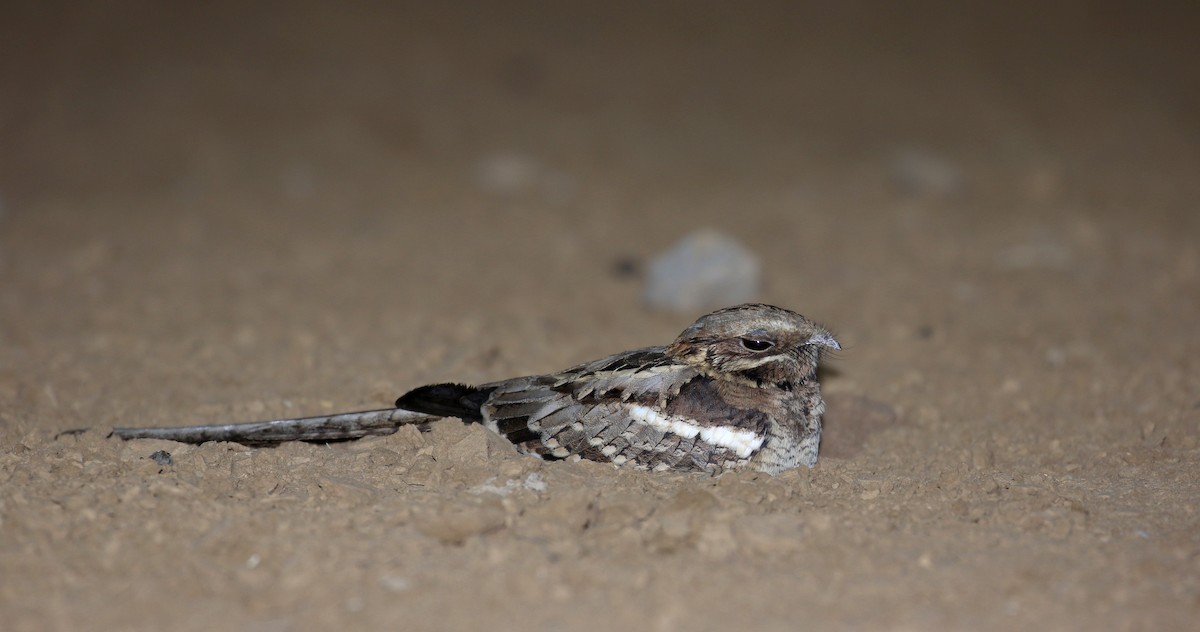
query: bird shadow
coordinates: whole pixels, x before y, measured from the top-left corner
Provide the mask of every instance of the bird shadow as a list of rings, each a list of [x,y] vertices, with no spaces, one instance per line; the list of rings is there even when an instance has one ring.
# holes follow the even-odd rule
[[[820,450],[821,456],[838,459],[852,458],[862,452],[869,438],[873,435],[904,424],[895,411],[889,404],[862,396],[837,393],[833,393],[825,396],[826,409],[823,419],[823,426]]]

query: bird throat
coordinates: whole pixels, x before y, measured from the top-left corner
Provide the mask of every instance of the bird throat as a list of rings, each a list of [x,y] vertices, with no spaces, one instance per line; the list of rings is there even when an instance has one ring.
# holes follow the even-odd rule
[[[759,388],[776,388],[786,391],[791,391],[810,380],[812,375],[801,376],[790,370],[783,369],[773,362],[739,371],[731,372],[727,374],[739,382]]]

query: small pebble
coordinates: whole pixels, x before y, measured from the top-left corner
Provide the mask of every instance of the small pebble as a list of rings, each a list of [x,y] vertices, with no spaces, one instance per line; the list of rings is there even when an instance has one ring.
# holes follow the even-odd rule
[[[947,196],[960,192],[963,187],[963,177],[960,170],[952,163],[926,150],[909,147],[897,151],[892,160],[892,176],[898,187],[908,193],[918,195]]]
[[[650,309],[684,312],[692,312],[755,301],[762,285],[761,265],[758,258],[731,237],[714,230],[703,230],[686,235],[678,244],[652,261],[648,267],[644,301]]]
[[[618,279],[633,279],[640,275],[641,271],[641,263],[635,258],[626,256],[618,258],[612,263],[611,270],[614,277]]]
[[[532,186],[538,178],[541,168],[536,162],[527,156],[517,153],[499,153],[482,158],[476,166],[476,182],[479,187],[490,192],[510,194]]]

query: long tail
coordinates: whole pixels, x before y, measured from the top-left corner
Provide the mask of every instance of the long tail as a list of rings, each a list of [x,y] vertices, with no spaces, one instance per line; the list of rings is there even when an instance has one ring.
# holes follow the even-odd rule
[[[393,434],[403,425],[425,423],[437,420],[437,416],[395,408],[299,418],[245,423],[160,428],[114,428],[111,435],[124,439],[153,438],[196,444],[212,441],[226,441],[252,445],[266,445],[289,441],[335,441],[360,438],[364,436]]]

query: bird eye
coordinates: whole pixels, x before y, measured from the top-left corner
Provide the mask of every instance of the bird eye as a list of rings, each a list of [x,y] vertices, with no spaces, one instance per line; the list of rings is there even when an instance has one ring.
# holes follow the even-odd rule
[[[774,346],[774,343],[770,341],[752,338],[742,338],[741,341],[742,346],[747,349],[752,351],[759,352],[767,350]]]

